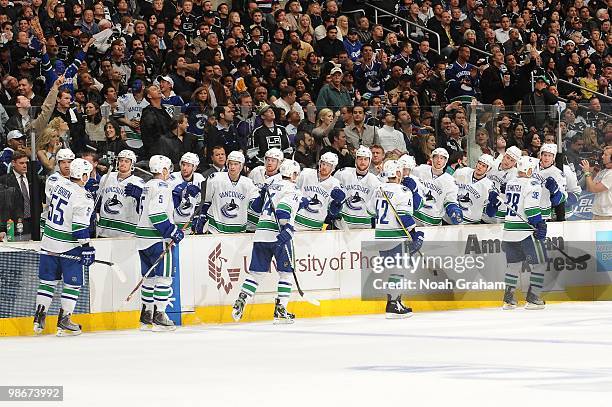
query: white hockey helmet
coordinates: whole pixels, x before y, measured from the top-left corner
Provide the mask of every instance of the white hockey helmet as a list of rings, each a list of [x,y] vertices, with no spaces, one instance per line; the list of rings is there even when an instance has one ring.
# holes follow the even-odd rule
[[[73,160],[75,159],[75,155],[70,149],[64,148],[59,150],[56,154],[57,163],[58,162],[66,160]]]
[[[278,148],[272,148],[267,151],[266,152],[264,156],[266,158],[274,158],[282,162],[284,158],[284,155],[282,151]]]
[[[403,169],[407,169],[411,170],[417,167],[416,162],[414,158],[408,154],[404,154],[397,160],[400,165]]]
[[[506,149],[505,154],[516,161],[517,161],[521,158],[522,154],[522,152],[519,148],[515,146],[511,146]]]
[[[537,160],[531,157],[527,156],[521,156],[517,162],[517,171],[526,173],[531,169],[533,170],[537,164]]]
[[[244,164],[245,162],[245,158],[244,154],[240,151],[232,151],[227,157],[227,161],[233,161],[241,163],[239,164]]]
[[[88,177],[93,169],[93,165],[88,161],[81,158],[75,158],[70,164],[70,178],[78,179],[81,180],[83,175],[87,175]]]
[[[279,171],[282,177],[291,178],[293,174],[299,175],[301,170],[299,164],[295,161],[291,159],[288,159],[284,160],[280,167]]]
[[[338,157],[335,153],[331,152],[327,152],[320,156],[320,162],[324,162],[330,165],[334,168],[338,165]]]
[[[556,144],[548,143],[546,143],[542,145],[539,152],[540,156],[543,152],[550,153],[556,156],[558,149]]]
[[[134,171],[134,167],[137,160],[136,156],[134,152],[126,149],[119,152],[117,156],[118,160],[120,158],[129,159],[131,162],[131,171]]]
[[[449,159],[449,155],[448,151],[445,148],[439,147],[432,151],[432,157],[437,156],[435,155],[440,155],[446,158],[447,161]]]
[[[361,145],[356,151],[356,157],[366,157],[369,159],[373,158],[372,157],[372,153],[370,149],[368,147]]]
[[[196,154],[189,152],[188,152],[184,154],[183,155],[180,160],[180,163],[184,162],[190,164],[192,164],[196,169],[200,162],[200,161],[198,156]]]
[[[495,165],[495,161],[493,157],[491,155],[487,154],[483,154],[479,157],[478,161],[488,166],[487,172],[491,170]]]
[[[156,174],[163,174],[163,169],[167,169],[170,173],[173,169],[172,161],[167,157],[162,155],[153,155],[149,161],[149,168],[151,173]]]
[[[396,160],[389,160],[383,163],[383,171],[381,175],[384,177],[389,178],[394,178],[398,177],[398,172],[401,177],[401,173],[403,169],[403,166]]]

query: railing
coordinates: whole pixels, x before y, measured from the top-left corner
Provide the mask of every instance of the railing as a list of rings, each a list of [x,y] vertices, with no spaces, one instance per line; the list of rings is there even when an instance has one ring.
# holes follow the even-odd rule
[[[609,100],[612,101],[612,97],[601,93],[582,86],[559,78],[557,81],[558,83],[562,83],[566,85],[574,87],[588,92],[598,96]]]
[[[408,33],[408,25],[412,25],[437,37],[437,49],[433,49],[439,54],[441,53],[440,42],[441,39],[439,34],[432,30],[420,25],[410,21],[404,18],[390,12],[382,8],[368,4],[368,7],[374,9],[375,16],[375,23],[378,24],[378,18],[379,12],[386,16],[392,17],[395,19],[402,21],[406,24],[406,33]],[[411,39],[408,35],[408,40],[418,45],[418,41]]]

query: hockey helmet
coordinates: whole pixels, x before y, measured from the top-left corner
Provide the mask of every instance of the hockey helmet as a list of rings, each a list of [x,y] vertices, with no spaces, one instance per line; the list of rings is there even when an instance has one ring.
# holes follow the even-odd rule
[[[167,169],[170,173],[173,169],[172,161],[167,157],[162,155],[153,155],[149,161],[149,168],[151,173],[156,174],[163,174],[163,169]]]
[[[180,160],[180,163],[184,162],[190,164],[192,164],[196,169],[200,162],[200,161],[198,156],[196,154],[189,152],[188,152],[184,154],[183,155]]]
[[[274,158],[282,162],[284,158],[283,152],[278,148],[272,148],[267,151],[266,152],[264,156],[266,158]]]
[[[432,157],[437,156],[435,155],[440,155],[446,158],[447,161],[449,159],[449,155],[448,151],[445,148],[439,147],[432,151]]]
[[[245,158],[242,152],[240,151],[233,151],[228,155],[227,160],[228,161],[233,161],[241,163],[239,164],[244,164],[245,162]]]
[[[517,161],[521,158],[522,154],[521,150],[517,147],[515,146],[511,146],[506,149],[505,154],[516,161]]]
[[[397,160],[400,165],[402,168],[411,170],[417,167],[414,157],[411,156],[407,154],[404,154]]]
[[[532,157],[526,156],[521,156],[519,160],[517,162],[517,171],[527,173],[530,169],[533,170],[537,164],[537,160],[533,159]]]
[[[70,164],[70,178],[77,179],[81,180],[83,175],[87,175],[88,177],[93,169],[93,165],[88,161],[81,158],[75,158]]]
[[[488,166],[488,167],[487,171],[490,171],[495,165],[495,161],[494,159],[491,155],[487,154],[483,154],[479,157],[478,161]]]
[[[58,151],[56,155],[57,162],[65,160],[73,160],[75,159],[75,155],[70,149],[64,148]]]
[[[338,157],[335,153],[329,152],[327,152],[320,156],[320,162],[324,162],[330,165],[334,168],[338,165]]]
[[[401,177],[401,172],[403,168],[401,164],[396,160],[387,160],[383,165],[383,171],[381,175],[384,177],[389,178],[396,178],[398,175],[399,172]]]
[[[366,157],[369,159],[373,158],[372,157],[372,153],[370,149],[368,147],[361,145],[356,151],[356,157]]]
[[[301,170],[299,165],[296,161],[289,159],[285,159],[287,160],[284,160],[280,167],[279,171],[282,177],[291,178],[293,174],[299,175],[299,174]]]
[[[548,153],[552,154],[556,156],[558,149],[556,144],[548,143],[541,145],[541,147],[539,152],[540,156],[542,153]]]

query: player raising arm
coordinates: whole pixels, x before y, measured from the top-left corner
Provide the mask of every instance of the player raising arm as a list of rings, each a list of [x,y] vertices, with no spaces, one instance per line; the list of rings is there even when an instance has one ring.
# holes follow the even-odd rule
[[[493,168],[487,173],[487,177],[492,181],[494,190],[499,192],[503,195],[505,191],[506,184],[517,176],[516,164],[522,155],[521,151],[517,146],[512,146],[507,149],[501,159],[498,157]],[[504,222],[507,210],[506,204],[500,201],[494,216],[489,216],[486,212],[483,216],[483,220],[487,223],[502,223]],[[494,202],[491,199],[489,203]]]
[[[478,160],[475,169],[467,167],[461,168],[455,171],[453,175],[458,188],[458,201],[463,213],[463,223],[468,224],[479,224],[485,210],[488,215],[494,216],[500,204],[497,198],[498,194],[493,188],[493,182],[486,175],[489,170],[495,166],[493,157],[487,154],[482,154]]]
[[[204,176],[196,171],[200,161],[197,155],[188,151],[181,158],[179,162],[180,170],[171,174],[168,180],[168,185],[172,192],[173,203],[175,208],[174,213],[174,222],[179,228],[183,228],[190,220],[193,214],[195,209],[201,200],[201,187]]]

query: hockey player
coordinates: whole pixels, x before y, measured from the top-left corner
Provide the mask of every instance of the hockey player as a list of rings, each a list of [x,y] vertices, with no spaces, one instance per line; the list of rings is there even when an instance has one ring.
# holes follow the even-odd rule
[[[180,170],[171,174],[168,180],[168,185],[172,192],[173,203],[175,208],[174,213],[174,223],[180,228],[184,228],[186,223],[190,221],[195,210],[201,200],[201,186],[204,179],[203,175],[197,172],[200,161],[197,155],[188,151],[181,158],[179,162]]]
[[[318,170],[312,169],[304,169],[301,173],[297,181],[297,187],[301,190],[304,200],[298,211],[295,220],[297,230],[321,230],[326,220],[337,219],[343,204],[346,195],[340,188],[340,182],[331,175],[338,163],[338,158],[336,154],[331,152],[327,152],[320,157]]]
[[[40,247],[45,251],[80,257],[80,261],[45,255],[40,256],[39,271],[40,282],[36,299],[36,309],[34,319],[34,332],[39,335],[44,329],[46,316],[52,301],[55,289],[59,280],[63,278],[64,283],[61,298],[61,308],[58,315],[57,330],[57,336],[79,335],[81,331],[81,326],[71,321],[70,317],[74,310],[83,281],[83,266],[90,266],[95,260],[95,250],[90,244],[88,227],[94,204],[93,197],[83,188],[93,168],[89,162],[79,158],[73,160],[70,164],[70,181],[56,183],[51,192],[44,235]]]
[[[487,177],[493,182],[493,188],[503,195],[505,191],[506,184],[517,176],[516,164],[522,155],[521,151],[517,146],[512,146],[507,148],[504,155],[496,161],[493,169],[487,173]],[[487,223],[502,223],[504,222],[507,210],[505,203],[498,201],[499,205],[494,216],[489,216],[486,212],[483,216],[483,220]]]
[[[252,200],[258,198],[259,190],[251,179],[240,175],[246,159],[241,151],[234,151],[229,154],[227,161],[228,171],[211,174],[208,179],[203,209],[195,222],[195,229],[198,234],[203,233],[205,224],[208,222],[207,230],[214,234],[223,233],[240,233],[246,231],[247,221],[247,210]]]
[[[270,148],[265,154],[265,161],[263,166],[256,167],[249,173],[249,177],[258,188],[262,188],[263,185],[279,181],[281,178],[279,171],[281,165],[284,159],[284,153],[278,148]],[[258,214],[249,209],[248,212],[248,218],[247,231],[255,231],[258,220]]]
[[[141,271],[144,276],[166,249],[166,243],[170,239],[171,248],[166,254],[167,258],[160,262],[144,281],[141,289],[142,307],[140,319],[142,330],[165,331],[177,329],[165,312],[171,292],[172,277],[178,262],[176,255],[176,246],[184,237],[184,233],[173,221],[174,208],[171,190],[167,182],[172,170],[171,160],[167,157],[159,155],[153,155],[149,161],[150,172],[154,174],[154,178],[147,182],[143,190],[141,216],[136,230],[137,242],[141,265]]]
[[[464,167],[456,170],[453,176],[458,188],[458,203],[462,210],[463,215],[463,219],[462,223],[469,224],[479,224],[485,212],[490,216],[494,216],[500,204],[498,198],[498,192],[493,189],[493,182],[487,177],[487,173],[494,167],[495,162],[492,156],[488,154],[482,154],[478,160],[475,169]]]
[[[276,261],[276,266],[279,274],[278,293],[275,303],[274,319],[276,323],[294,323],[294,315],[288,312],[287,307],[292,287],[291,277],[294,261],[292,240],[294,231],[294,221],[301,199],[301,193],[295,184],[301,168],[298,163],[290,159],[285,159],[281,165],[280,172],[282,179],[263,186],[262,194],[252,204],[257,209],[262,208],[254,238],[251,262],[249,268],[249,274],[242,285],[238,299],[234,303],[232,315],[235,321],[239,321],[242,317],[247,300],[253,297],[262,278],[269,272],[272,256]]]
[[[58,166],[58,171],[50,175],[47,179],[45,185],[45,208],[41,214],[41,228],[44,228],[44,223],[47,218],[47,212],[49,204],[51,201],[51,194],[56,184],[70,184],[70,164],[75,158],[75,154],[69,149],[60,149],[56,154],[56,159]]]
[[[389,160],[384,163],[383,172],[387,181],[376,189],[368,205],[368,210],[375,218],[375,239],[410,240],[409,249],[411,255],[420,249],[423,243],[423,232],[417,232],[415,228],[416,224],[413,215],[415,209],[412,191],[401,184],[403,173],[403,165],[395,160]],[[412,315],[412,309],[403,305],[400,294],[393,300],[391,294],[387,294],[386,317],[390,319],[404,318]],[[391,274],[389,282],[399,282],[404,277],[396,274]]]
[[[506,289],[503,300],[503,309],[514,309],[517,305],[514,293],[518,283],[523,261],[527,261],[531,267],[530,284],[526,299],[526,309],[543,309],[545,302],[539,297],[544,285],[546,261],[546,252],[543,242],[546,238],[547,226],[543,218],[540,206],[543,189],[539,180],[532,178],[533,169],[537,164],[530,157],[522,156],[517,163],[518,177],[508,182],[505,191],[505,201],[508,208],[504,224],[503,248],[506,255],[507,267],[505,275]]]
[[[413,170],[412,174],[419,178],[423,185],[423,205],[414,215],[418,225],[431,226],[441,225],[443,216],[445,213],[452,224],[458,224],[462,222],[463,216],[461,209],[457,202],[458,188],[454,180],[453,176],[445,172],[445,167],[449,158],[448,152],[443,148],[436,148],[432,153],[432,165],[423,164],[418,166]]]
[[[368,213],[367,205],[371,198],[375,190],[379,187],[380,183],[376,175],[369,172],[372,155],[371,151],[368,147],[360,146],[356,151],[356,168],[346,167],[338,170],[334,175],[340,183],[340,187],[347,197],[340,212],[341,218],[338,222],[341,229],[357,229],[372,228],[373,217]]]
[[[100,217],[97,226],[97,237],[121,237],[134,236],[139,219],[140,203],[144,182],[140,177],[133,175],[134,165],[136,161],[136,155],[130,150],[123,150],[118,154],[117,171],[103,176],[100,182],[102,187],[100,191],[99,210]]]
[[[552,207],[557,206],[567,200],[566,181],[565,176],[561,170],[555,166],[555,159],[557,152],[557,145],[553,144],[543,144],[540,149],[540,162],[533,172],[533,177],[539,181],[543,187],[541,197],[540,206],[542,210],[542,215],[543,219],[547,220],[551,219]]]
[[[422,202],[423,186],[419,178],[413,174],[413,170],[417,167],[414,157],[404,153],[397,161],[402,170],[402,185],[410,190],[413,195],[413,207],[415,211],[422,206]]]

